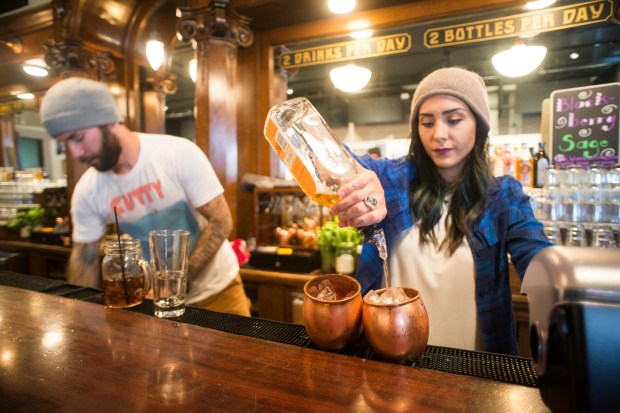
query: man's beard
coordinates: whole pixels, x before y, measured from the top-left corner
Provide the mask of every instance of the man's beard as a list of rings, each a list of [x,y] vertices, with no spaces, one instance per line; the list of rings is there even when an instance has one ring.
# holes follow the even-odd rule
[[[100,152],[94,157],[93,167],[99,171],[103,172],[111,170],[116,164],[119,158],[121,151],[121,146],[119,141],[115,134],[109,130],[107,126],[101,126],[99,127],[102,137]]]

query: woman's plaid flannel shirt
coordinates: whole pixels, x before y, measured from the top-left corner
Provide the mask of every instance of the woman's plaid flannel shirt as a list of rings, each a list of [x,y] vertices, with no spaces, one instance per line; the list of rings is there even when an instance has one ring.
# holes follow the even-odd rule
[[[475,262],[476,278],[476,302],[486,351],[517,355],[518,351],[512,304],[512,296],[509,278],[509,256],[522,280],[531,259],[544,248],[552,245],[544,234],[542,224],[535,219],[528,197],[515,179],[508,177],[493,178],[488,190],[488,196],[482,215],[473,226],[468,242]],[[384,189],[388,215],[378,226],[384,229],[389,252],[399,234],[409,230],[413,225],[409,204],[409,186],[415,174],[414,168],[406,158],[394,160],[384,159],[373,160],[368,156],[355,158],[365,167],[376,172]],[[361,285],[364,294],[371,289],[381,289],[382,271],[382,262],[373,246],[365,243],[355,275]]]

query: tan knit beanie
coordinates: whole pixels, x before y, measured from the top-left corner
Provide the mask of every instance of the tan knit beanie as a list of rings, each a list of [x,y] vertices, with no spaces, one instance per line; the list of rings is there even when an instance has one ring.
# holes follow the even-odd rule
[[[416,121],[421,104],[427,99],[432,96],[441,94],[450,95],[458,98],[465,102],[477,117],[484,123],[487,128],[487,134],[490,127],[490,110],[487,90],[483,79],[477,74],[468,70],[456,67],[438,69],[431,73],[424,78],[416,89],[412,100],[410,120],[410,127],[412,132]]]

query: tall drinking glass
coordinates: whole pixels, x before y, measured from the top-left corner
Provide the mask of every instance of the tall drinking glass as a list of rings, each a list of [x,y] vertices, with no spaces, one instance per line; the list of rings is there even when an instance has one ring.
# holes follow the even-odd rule
[[[187,284],[187,276],[189,256],[189,230],[156,230],[149,233],[149,241],[151,265],[153,273],[154,310],[156,316],[166,318],[176,317],[184,314]]]

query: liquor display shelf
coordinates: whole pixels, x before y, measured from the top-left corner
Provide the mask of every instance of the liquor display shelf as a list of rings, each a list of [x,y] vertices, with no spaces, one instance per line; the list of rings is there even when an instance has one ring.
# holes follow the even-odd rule
[[[531,387],[539,387],[538,377],[531,359],[500,354],[472,351],[428,345],[420,360],[410,366],[414,367],[482,378]],[[286,323],[263,319],[215,312],[188,306],[184,315],[171,320],[240,335],[281,343],[317,349],[310,340],[303,325]],[[34,276],[23,275],[0,270],[0,284],[41,292],[103,305],[103,297],[100,289],[77,286],[63,281]],[[342,354],[365,359],[376,359],[363,334],[357,342],[350,350]],[[152,300],[145,300],[142,304],[120,311],[130,311],[148,315],[154,315]]]

